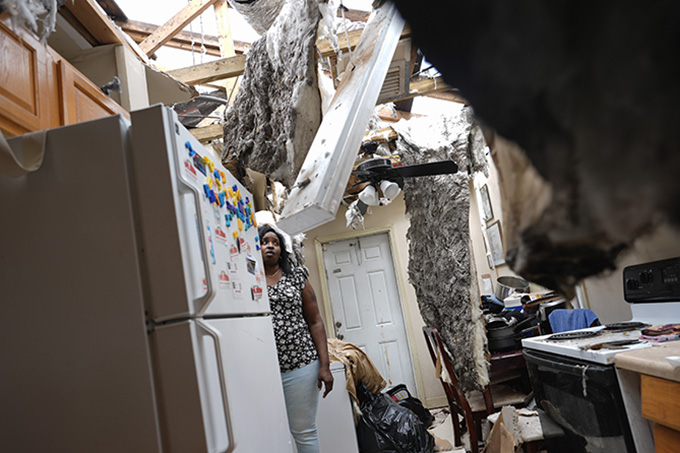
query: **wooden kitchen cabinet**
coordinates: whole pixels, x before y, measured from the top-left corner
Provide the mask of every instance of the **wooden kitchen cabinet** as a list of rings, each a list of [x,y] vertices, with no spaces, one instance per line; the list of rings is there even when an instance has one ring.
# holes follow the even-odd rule
[[[29,132],[71,124],[120,113],[129,118],[128,112],[104,93],[100,89],[53,50],[39,42],[30,32],[23,30],[13,31],[6,13],[0,19],[0,130],[7,136],[20,135]]]
[[[641,393],[642,413],[643,417],[654,422],[654,432],[656,453],[677,453],[680,449],[680,382],[673,381],[644,374],[641,374]]]

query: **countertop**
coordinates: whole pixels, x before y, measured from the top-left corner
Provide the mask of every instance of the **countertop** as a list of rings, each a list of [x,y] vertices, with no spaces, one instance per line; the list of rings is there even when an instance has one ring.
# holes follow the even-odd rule
[[[615,357],[615,365],[619,368],[657,377],[674,381],[680,382],[680,341],[671,341],[669,342],[656,344],[651,347],[618,353]],[[675,360],[670,361],[665,358],[675,356]]]

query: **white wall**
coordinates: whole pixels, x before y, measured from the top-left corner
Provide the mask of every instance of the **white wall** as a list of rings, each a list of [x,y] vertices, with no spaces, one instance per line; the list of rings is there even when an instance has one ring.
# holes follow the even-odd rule
[[[598,276],[589,278],[584,281],[585,292],[588,306],[596,313],[603,324],[626,321],[631,320],[631,312],[629,304],[624,300],[623,289],[623,280],[622,276],[623,268],[630,265],[676,257],[680,256],[680,231],[663,224],[661,227],[647,235],[638,239],[630,250],[622,254],[617,263],[617,269]]]

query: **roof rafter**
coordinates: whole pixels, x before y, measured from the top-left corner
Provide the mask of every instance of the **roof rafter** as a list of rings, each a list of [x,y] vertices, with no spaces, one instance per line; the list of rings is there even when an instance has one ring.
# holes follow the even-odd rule
[[[139,45],[142,51],[148,55],[152,54],[170,40],[176,34],[207,9],[214,4],[217,0],[190,0],[192,1],[164,24],[157,29],[143,41]]]

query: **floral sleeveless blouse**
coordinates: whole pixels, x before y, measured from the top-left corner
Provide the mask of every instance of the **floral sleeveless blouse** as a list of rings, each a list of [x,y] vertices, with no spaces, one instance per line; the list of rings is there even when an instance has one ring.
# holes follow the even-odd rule
[[[284,273],[278,283],[267,287],[272,316],[279,363],[281,372],[291,371],[306,366],[318,358],[318,354],[306,321],[303,316],[302,297],[302,291],[305,285],[306,277],[304,271],[300,268],[295,268],[291,274]]]

